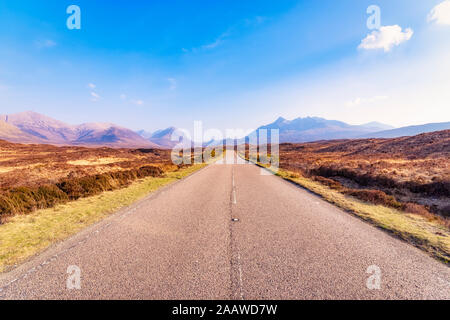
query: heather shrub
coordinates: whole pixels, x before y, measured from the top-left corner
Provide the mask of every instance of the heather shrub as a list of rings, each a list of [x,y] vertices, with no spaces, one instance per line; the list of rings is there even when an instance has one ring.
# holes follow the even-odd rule
[[[41,209],[50,207],[56,204],[65,202],[68,200],[68,196],[62,191],[54,185],[46,185],[35,188],[23,187],[14,188],[0,195],[0,216],[26,213],[31,212],[37,209]]]
[[[154,177],[158,177],[162,175],[164,173],[162,169],[158,167],[152,166],[145,166],[138,169],[138,177],[146,177],[150,176]]]
[[[62,203],[66,202],[69,198],[66,194],[55,185],[42,185],[44,186],[39,186],[36,192],[36,194],[38,198],[40,203],[40,207],[38,208],[46,208],[54,206],[55,204]]]
[[[362,190],[350,189],[344,191],[344,193],[364,201],[375,204],[380,205],[384,205],[392,207],[401,209],[402,205],[400,202],[396,201],[394,197],[388,195],[382,191],[378,190],[360,189]]]
[[[444,207],[441,210],[441,214],[445,217],[450,218],[450,205],[448,205]]]
[[[313,176],[312,179],[320,183],[327,186],[330,188],[338,190],[343,189],[343,187],[341,183],[332,179],[327,178],[319,176]]]
[[[411,213],[423,215],[431,215],[431,213],[422,205],[410,202],[402,204],[402,210],[408,213]]]
[[[99,174],[81,177],[73,177],[73,174],[53,185],[45,185],[32,188],[23,186],[15,188],[0,194],[0,224],[3,217],[11,215],[28,213],[38,209],[48,208],[60,203],[85,197],[96,195],[106,191],[114,190],[128,185],[133,181],[139,178],[152,177],[160,177],[165,173],[161,168],[147,165],[136,169]]]

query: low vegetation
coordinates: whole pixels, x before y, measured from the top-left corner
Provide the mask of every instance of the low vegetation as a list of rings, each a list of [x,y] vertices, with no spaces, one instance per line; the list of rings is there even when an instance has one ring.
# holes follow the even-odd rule
[[[450,129],[416,136],[391,139],[369,139],[324,141],[300,144],[280,144],[280,167],[286,170],[298,173],[303,176],[324,184],[334,189],[372,203],[382,204],[408,212],[438,216],[444,224],[450,217]]]
[[[205,164],[199,164],[178,169],[157,177],[151,176],[132,182],[128,187],[106,192],[72,201],[65,204],[58,204],[52,208],[36,210],[29,214],[12,216],[7,223],[0,225],[0,272],[4,271],[43,250],[49,246],[74,234],[86,227],[101,220],[121,208],[129,205],[161,187],[184,177],[205,166]]]
[[[386,139],[338,140],[298,144],[281,144],[279,148],[280,158],[278,175],[312,191],[326,200],[423,249],[446,263],[450,261],[450,130],[409,137]],[[264,156],[251,155],[264,163]],[[250,158],[247,150],[245,157]]]
[[[47,208],[83,197],[87,197],[129,186],[133,181],[148,177],[160,177],[166,173],[178,170],[179,166],[173,165],[170,160],[170,150],[142,149],[137,150],[127,149],[68,147],[57,147],[49,145],[26,145],[16,144],[0,141],[0,223],[4,223],[14,215],[28,214],[36,210]]]
[[[0,140],[0,271],[5,270],[58,241],[62,240],[123,207],[130,204],[162,186],[181,178],[204,166],[206,164],[186,165],[176,165],[171,162],[171,150],[149,149],[123,149],[72,147],[59,147],[48,145],[31,145],[15,144]]]
[[[399,208],[397,209],[385,205],[385,201],[384,196],[375,192],[366,193],[361,197],[359,193],[356,198],[353,194],[344,194],[323,184],[313,180],[285,170],[281,169],[277,174],[282,177],[310,190],[330,202],[345,210],[350,212],[367,221],[428,252],[435,257],[447,263],[450,263],[450,231],[448,227],[442,224],[440,219],[435,216],[429,214],[425,215],[418,213],[406,213]]]
[[[159,177],[163,175],[163,171],[160,167],[145,166],[137,169],[118,171],[77,178],[71,178],[62,179],[55,184],[46,185],[34,187],[16,187],[0,194],[0,222],[6,221],[7,218],[18,214],[26,214],[36,210],[52,207],[57,204],[64,203],[70,200],[75,200],[82,197],[86,197],[96,195],[106,191],[110,191],[127,186],[132,182],[138,179],[149,177]]]

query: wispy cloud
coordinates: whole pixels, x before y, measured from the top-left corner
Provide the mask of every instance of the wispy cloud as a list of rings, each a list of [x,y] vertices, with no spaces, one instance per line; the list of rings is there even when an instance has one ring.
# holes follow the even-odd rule
[[[428,22],[433,22],[437,24],[444,25],[450,25],[450,0],[446,0],[434,7],[431,11],[428,16]]]
[[[256,16],[256,17],[244,20],[244,24],[247,26],[257,26],[263,23],[267,20],[267,18],[262,16]]]
[[[242,20],[238,23],[230,27],[211,42],[202,45],[196,48],[189,49],[185,48],[180,49],[185,53],[192,52],[196,52],[215,49],[220,46],[231,36],[239,29],[253,27],[257,26],[263,23],[267,20],[266,17],[256,16],[257,17]]]
[[[95,102],[99,100],[101,98],[100,95],[95,92],[92,92],[90,93],[92,98],[91,97],[91,101]]]
[[[102,98],[101,97],[96,91],[95,93],[94,89],[96,88],[96,85],[92,83],[88,83],[87,86],[87,87],[90,91],[91,99],[91,101],[95,102]]]
[[[368,50],[379,49],[383,49],[384,52],[388,52],[395,46],[397,46],[404,42],[410,40],[413,35],[413,29],[407,28],[403,31],[401,27],[397,25],[393,25],[391,26],[384,26],[379,29],[374,31],[368,35],[362,41],[358,48]]]
[[[388,99],[388,96],[373,96],[375,97],[365,98],[358,97],[352,100],[347,102],[346,105],[348,107],[353,107],[358,106],[364,104],[372,104],[378,101],[380,101]]]
[[[177,87],[177,83],[176,79],[172,78],[168,78],[167,80],[168,80],[170,85],[169,89],[171,90],[175,90]]]
[[[191,52],[196,53],[201,51],[205,51],[214,49],[218,47],[225,42],[226,38],[230,36],[231,32],[232,31],[228,30],[227,31],[218,36],[215,40],[209,43],[204,44],[199,47],[189,49],[185,48],[181,48],[182,52],[187,53]]]
[[[56,42],[50,39],[45,39],[43,40],[39,40],[35,41],[35,44],[38,49],[49,48],[53,47],[57,45]]]
[[[144,101],[140,100],[131,100],[132,103],[136,105],[140,106],[144,104]]]
[[[125,93],[121,93],[119,97],[120,97],[120,99],[126,103],[130,103],[135,105],[140,106],[144,105],[144,101],[140,99],[128,99],[128,97]]]
[[[212,42],[201,46],[201,49],[208,50],[213,49],[217,47],[223,43],[226,38],[230,36],[231,32],[229,30],[223,33]]]

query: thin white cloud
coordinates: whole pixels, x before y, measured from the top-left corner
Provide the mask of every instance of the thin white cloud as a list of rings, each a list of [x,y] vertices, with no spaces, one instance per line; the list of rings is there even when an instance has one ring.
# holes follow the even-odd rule
[[[247,26],[257,26],[263,23],[267,20],[267,18],[263,16],[257,16],[251,19],[246,19],[244,20],[244,24]]]
[[[144,104],[144,101],[140,99],[131,99],[129,100],[126,94],[122,93],[121,95],[120,93],[120,99],[127,103],[131,103],[135,105],[140,106]]]
[[[253,27],[263,24],[268,18],[261,16],[255,16],[257,17],[242,20],[234,25],[229,27],[226,31],[221,34],[213,41],[192,49],[182,48],[181,49],[182,52],[187,53],[191,52],[196,53],[200,51],[205,51],[214,49],[222,45],[226,40],[228,38],[234,34],[239,29]]]
[[[384,26],[379,29],[374,31],[361,41],[361,43],[358,48],[368,50],[378,49],[382,49],[386,52],[388,52],[395,46],[397,46],[404,42],[410,40],[414,33],[412,29],[406,28],[403,32],[401,27],[397,25],[390,26]]]
[[[435,6],[431,11],[428,16],[428,22],[433,22],[437,24],[444,25],[450,25],[450,0],[446,0],[441,3]]]
[[[47,39],[43,40],[37,40],[35,43],[36,47],[40,49],[45,48],[50,48],[56,46],[56,42],[50,39]]]
[[[95,101],[97,101],[101,98],[100,95],[99,96],[96,92],[92,92],[90,93],[92,97],[91,101],[97,102]]]
[[[206,49],[207,50],[216,48],[218,46],[223,43],[224,36],[219,36],[214,42],[206,44],[201,46],[202,49]]]
[[[131,102],[136,105],[140,105],[139,106],[144,104],[144,101],[140,100],[132,100]]]
[[[96,85],[92,83],[89,83],[88,86],[89,88],[94,89],[96,88]]]
[[[177,83],[176,79],[172,78],[168,78],[167,80],[169,81],[170,85],[169,89],[171,90],[175,90],[177,87]]]
[[[388,99],[388,97],[386,96],[373,96],[375,97],[365,98],[358,97],[346,103],[347,107],[353,107],[358,106],[364,104],[372,104],[378,101],[380,101]]]
[[[205,50],[210,50],[215,48],[219,46],[224,42],[226,38],[230,36],[231,32],[229,29],[228,31],[227,31],[223,33],[212,42],[201,46],[200,49]],[[197,51],[197,49],[193,49],[193,51]]]
[[[227,31],[219,35],[213,42],[202,45],[199,47],[190,49],[182,48],[182,52],[186,53],[193,52],[191,53],[196,53],[200,51],[206,51],[214,49],[218,47],[223,43],[225,42],[226,38],[228,38],[232,33],[233,28],[229,28]]]

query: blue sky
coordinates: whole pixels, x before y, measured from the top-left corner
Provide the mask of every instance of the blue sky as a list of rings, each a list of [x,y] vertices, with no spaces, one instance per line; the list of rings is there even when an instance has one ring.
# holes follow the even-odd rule
[[[134,129],[154,130],[170,126],[191,128],[194,120],[201,120],[207,128],[253,128],[272,121],[279,117],[319,116],[357,124],[372,121],[380,121],[397,126],[429,122],[450,121],[450,80],[450,26],[446,20],[447,8],[442,6],[433,17],[434,7],[449,0],[391,0],[245,1],[70,1],[0,1],[0,114],[31,110],[74,124],[85,122],[112,122]],[[362,46],[362,41],[375,31],[367,29],[367,6],[377,4],[381,10],[381,24],[383,28]],[[73,3],[81,8],[81,30],[69,30],[66,26],[66,8]]]

